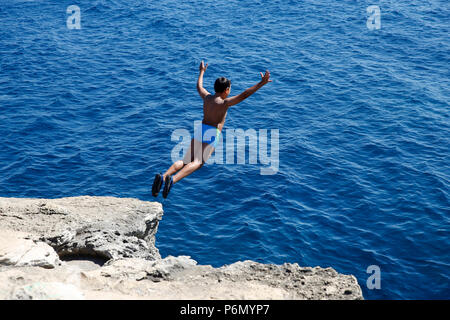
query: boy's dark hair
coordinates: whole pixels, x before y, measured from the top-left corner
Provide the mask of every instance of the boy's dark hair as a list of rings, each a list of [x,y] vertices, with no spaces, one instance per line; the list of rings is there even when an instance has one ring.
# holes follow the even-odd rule
[[[224,92],[227,88],[231,86],[231,81],[228,79],[224,77],[221,77],[215,80],[214,89],[216,93],[220,93]]]

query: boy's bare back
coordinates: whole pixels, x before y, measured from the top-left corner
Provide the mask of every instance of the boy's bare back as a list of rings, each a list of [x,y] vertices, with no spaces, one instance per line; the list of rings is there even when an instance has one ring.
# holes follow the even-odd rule
[[[261,77],[261,81],[255,85],[247,89],[238,95],[228,98],[231,88],[231,84],[229,81],[229,87],[221,92],[215,92],[215,94],[210,94],[207,90],[203,88],[203,75],[209,64],[204,65],[202,60],[199,69],[200,72],[197,84],[197,89],[204,102],[203,107],[204,118],[203,119],[203,123],[217,128],[221,131],[224,125],[227,114],[228,108],[239,103],[247,98],[266,84],[273,81],[270,78],[270,73],[267,69],[265,74],[260,73]]]
[[[211,126],[216,127],[221,131],[225,122],[226,117],[228,109],[225,103],[225,100],[220,97],[216,97],[215,95],[209,94],[204,99],[203,107],[203,111],[204,115],[203,122],[204,123]]]

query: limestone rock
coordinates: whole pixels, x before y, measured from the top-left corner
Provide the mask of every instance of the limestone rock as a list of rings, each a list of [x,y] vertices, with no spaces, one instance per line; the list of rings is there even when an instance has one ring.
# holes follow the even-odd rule
[[[158,224],[162,217],[163,212],[161,204],[154,202],[147,202],[129,198],[99,197],[83,196],[57,199],[36,199],[0,198],[0,208],[1,216],[0,228],[27,232],[33,235],[34,240],[40,240],[52,246],[61,256],[70,255],[89,255],[102,257],[106,260],[124,257],[135,257],[153,260],[160,258],[159,252],[155,246],[155,236]]]
[[[16,300],[83,300],[84,296],[77,287],[71,284],[68,284],[56,282],[51,282],[45,283],[37,282],[29,285],[19,287],[15,290],[10,298]]]
[[[242,261],[216,268],[208,265],[198,265],[196,261],[187,256],[161,258],[155,244],[155,234],[163,213],[161,204],[126,198],[100,197],[79,197],[55,199],[30,199],[0,198],[0,299],[185,299],[189,300],[216,299],[363,299],[362,292],[355,277],[338,273],[333,268],[301,267],[297,263],[279,265],[258,263],[253,261]]]
[[[52,247],[42,242],[36,242],[24,238],[24,234],[16,232],[6,231],[0,232],[0,265],[8,265],[20,267],[23,266],[36,266],[46,268],[53,268],[60,264],[60,259]]]

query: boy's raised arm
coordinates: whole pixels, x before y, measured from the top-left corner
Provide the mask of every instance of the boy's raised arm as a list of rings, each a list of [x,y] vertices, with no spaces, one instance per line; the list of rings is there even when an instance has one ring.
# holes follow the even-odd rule
[[[265,75],[261,74],[260,72],[261,77],[261,81],[255,85],[247,89],[240,94],[229,98],[225,99],[225,104],[227,107],[235,105],[239,103],[247,98],[258,90],[263,86],[269,82],[273,82],[270,79],[270,73],[267,69]]]
[[[197,90],[199,94],[203,99],[208,95],[210,94],[207,90],[203,88],[203,76],[208,66],[208,64],[204,65],[203,59],[199,67],[199,71],[200,71],[197,83]]]

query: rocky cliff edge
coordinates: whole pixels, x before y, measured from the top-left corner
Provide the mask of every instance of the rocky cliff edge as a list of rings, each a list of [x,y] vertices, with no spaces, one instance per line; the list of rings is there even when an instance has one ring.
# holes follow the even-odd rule
[[[160,203],[128,198],[82,196],[56,199],[0,198],[0,299],[183,299],[190,300],[223,299],[363,299],[362,292],[354,276],[341,274],[330,268],[312,267],[301,267],[297,264],[286,263],[282,265],[264,264],[251,261],[242,261],[216,268],[208,265],[198,265],[196,261],[187,256],[161,258],[155,243],[155,235],[164,211]]]

